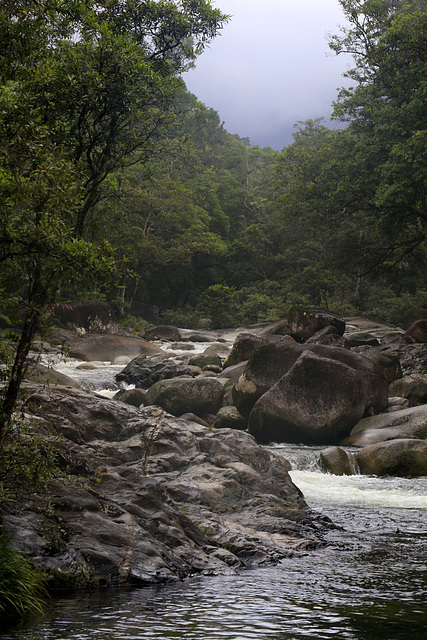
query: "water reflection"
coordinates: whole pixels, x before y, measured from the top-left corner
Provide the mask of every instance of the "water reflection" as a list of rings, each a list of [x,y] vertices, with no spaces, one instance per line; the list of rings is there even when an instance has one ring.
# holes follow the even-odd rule
[[[416,533],[391,533],[388,522],[380,523],[385,514],[379,514],[379,533],[374,535],[368,528],[356,539],[352,530],[333,533],[333,546],[311,554],[286,559],[278,566],[244,572],[236,576],[220,576],[213,578],[196,578],[176,585],[139,590],[93,591],[78,597],[71,596],[51,602],[43,619],[0,636],[4,640],[138,640],[146,638],[161,640],[171,639],[202,640],[301,640],[307,638],[321,640],[333,637],[352,640],[407,640],[423,636],[427,622],[425,599],[427,580],[425,561],[427,548],[427,538],[418,527],[425,519],[425,512],[401,511],[409,518],[408,524]],[[355,513],[352,524],[356,528],[366,520],[366,513]]]
[[[72,594],[50,601],[44,617],[30,621],[19,628],[0,633],[0,640],[167,640],[324,640],[334,637],[343,640],[411,640],[424,638],[427,625],[426,597],[427,585],[427,478],[415,479],[351,477],[338,478],[312,470],[292,471],[293,481],[302,488],[310,505],[344,528],[328,532],[329,546],[318,551],[287,558],[277,566],[246,571],[234,576],[195,578],[179,584],[139,590],[96,590],[76,596]]]

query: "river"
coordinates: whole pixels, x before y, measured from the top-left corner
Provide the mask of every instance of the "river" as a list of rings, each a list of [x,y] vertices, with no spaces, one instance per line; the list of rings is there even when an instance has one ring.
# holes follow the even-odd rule
[[[328,547],[289,558],[277,565],[242,571],[232,576],[194,577],[178,584],[142,589],[99,589],[77,594],[65,593],[50,600],[43,616],[37,616],[16,628],[0,633],[0,640],[139,640],[147,638],[155,640],[322,640],[334,637],[343,640],[421,640],[427,636],[427,478],[409,479],[359,476],[339,477],[321,472],[317,465],[319,448],[276,444],[272,449],[292,462],[292,480],[302,489],[309,506],[329,517],[339,527],[328,532]]]

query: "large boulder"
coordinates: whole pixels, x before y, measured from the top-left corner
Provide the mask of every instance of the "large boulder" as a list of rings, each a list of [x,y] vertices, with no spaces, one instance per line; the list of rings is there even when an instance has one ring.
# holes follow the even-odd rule
[[[217,342],[211,344],[204,350],[203,355],[210,355],[215,354],[223,358],[227,358],[232,348],[226,343]]]
[[[145,336],[147,340],[160,340],[173,341],[173,342],[181,340],[181,333],[178,328],[168,325],[159,325],[145,331]]]
[[[418,477],[427,475],[427,443],[425,440],[409,439],[400,439],[374,444],[363,448],[356,455],[357,464],[361,473],[367,475],[375,475],[379,476],[390,475],[404,477]]]
[[[282,336],[289,335],[289,325],[287,319],[280,319],[267,325],[259,330],[256,335],[260,337],[265,337],[273,335],[280,335]]]
[[[348,366],[337,361],[320,357],[306,350],[298,359],[288,373],[260,397],[250,414],[248,431],[260,442],[265,443],[272,441],[305,443],[309,444],[338,443],[363,416],[365,409],[365,400],[363,384],[358,372]]]
[[[406,376],[392,382],[390,386],[390,391],[391,395],[403,397],[409,400],[409,407],[425,404],[427,404],[427,374],[414,374],[412,375]]]
[[[266,342],[265,339],[249,333],[240,333],[237,337],[229,354],[224,363],[224,368],[233,366],[252,357],[256,350]]]
[[[78,329],[93,333],[115,333],[118,329],[118,323],[115,315],[111,307],[106,303],[99,301],[90,301],[85,303],[67,304],[59,304],[55,305],[52,314],[54,321],[60,326],[65,329],[72,330]]]
[[[339,335],[343,335],[345,331],[345,321],[337,315],[321,309],[314,309],[296,306],[290,309],[288,316],[289,330],[292,337],[299,341],[304,341],[311,337],[319,331],[327,326],[332,326],[336,328]]]
[[[368,330],[363,330],[361,331],[354,331],[345,336],[346,337],[349,348],[358,347],[364,345],[373,346],[377,346],[381,343],[378,338],[372,331]]]
[[[245,567],[273,562],[321,544],[326,528],[321,519],[308,508],[301,493],[292,482],[283,459],[261,447],[247,433],[229,429],[211,430],[192,421],[177,419],[154,407],[139,409],[77,390],[51,390],[32,387],[29,391],[26,411],[32,432],[43,438],[53,438],[52,443],[72,476],[50,483],[46,497],[35,499],[31,492],[26,499],[10,503],[2,519],[3,531],[14,547],[31,555],[34,563],[43,570],[51,586],[70,588],[112,584],[148,585],[180,580],[192,575],[228,574]]]
[[[202,369],[209,366],[213,366],[218,367],[222,370],[222,362],[220,356],[215,353],[203,353],[201,354],[197,354],[191,357],[188,361],[189,365],[200,367]]]
[[[171,360],[157,360],[149,358],[145,355],[141,355],[134,359],[120,372],[115,376],[116,382],[121,383],[132,384],[141,389],[148,389],[158,381],[184,375],[192,375],[191,370],[188,366],[178,364]]]
[[[377,414],[383,411],[387,407],[388,399],[388,384],[382,375],[381,369],[372,361],[368,358],[358,353],[345,349],[328,345],[315,344],[315,345],[304,346],[320,357],[332,359],[342,363],[352,368],[357,371],[362,381],[364,391],[365,403],[365,414],[370,415]]]
[[[161,349],[141,338],[115,335],[84,335],[79,337],[65,338],[62,343],[62,349],[69,356],[80,360],[89,361],[113,361],[119,356],[126,356],[134,358],[140,355],[146,355],[151,356],[155,355],[166,354]]]
[[[400,360],[397,354],[389,351],[379,351],[373,354],[371,358],[368,353],[368,357],[370,357],[379,370],[386,381],[390,383],[402,377],[402,370]]]
[[[233,388],[233,402],[243,416],[248,416],[257,400],[287,373],[304,351],[304,347],[291,340],[276,342],[269,342],[260,346],[253,354],[249,360],[244,371]]]
[[[416,438],[423,439],[427,438],[427,405],[423,405],[417,407],[407,408],[362,419],[352,430],[349,436],[344,439],[342,444],[348,446],[356,446],[360,447],[388,440],[398,439]]]
[[[344,337],[340,335],[337,329],[333,326],[329,325],[318,331],[312,336],[306,340],[306,344],[316,343],[336,346],[344,348],[349,348],[348,342]]]
[[[363,385],[365,401],[365,412],[375,414],[380,412],[386,408],[388,396],[388,385],[373,362],[362,355],[346,349],[329,345],[315,344],[307,344],[301,345],[291,340],[285,340],[278,342],[270,342],[258,348],[248,362],[244,372],[233,388],[233,401],[242,415],[248,415],[259,398],[285,375],[303,353],[309,351],[321,357],[343,363],[358,372]],[[329,383],[333,385],[334,381],[330,379]]]
[[[160,381],[154,384],[147,392],[146,401],[146,405],[157,405],[169,413],[175,416],[179,416],[186,413],[193,413],[202,417],[208,414],[216,414],[221,405],[224,392],[224,387],[216,378],[205,378],[199,377],[194,379],[186,378],[176,378]]]
[[[146,390],[139,388],[133,388],[135,389],[121,390],[115,394],[113,399],[135,407],[139,407],[145,405],[146,395]]]

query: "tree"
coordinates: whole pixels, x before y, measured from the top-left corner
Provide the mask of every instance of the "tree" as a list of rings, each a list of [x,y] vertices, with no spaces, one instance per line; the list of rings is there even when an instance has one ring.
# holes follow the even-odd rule
[[[341,90],[335,105],[335,116],[350,123],[350,127],[356,136],[355,157],[363,159],[371,174],[369,195],[371,211],[383,225],[383,231],[389,235],[390,251],[402,255],[425,242],[427,225],[426,190],[427,185],[426,148],[427,141],[425,104],[427,88],[426,76],[427,68],[426,50],[427,10],[425,0],[339,0],[351,25],[341,38],[332,38],[331,47],[338,53],[345,51],[352,53],[356,64],[346,75],[357,83],[353,88]]]
[[[96,207],[108,193],[108,176],[120,167],[149,158],[158,144],[167,122],[176,93],[181,84],[178,76],[219,30],[227,17],[205,0],[158,1],[120,0],[93,1],[33,0],[13,2],[6,0],[0,10],[0,34],[2,41],[0,60],[1,145],[0,150],[1,209],[0,254],[5,278],[15,266],[19,275],[13,283],[24,295],[25,319],[9,381],[4,392],[0,418],[0,442],[5,435],[13,410],[32,340],[48,307],[55,301],[66,273],[85,278],[90,271],[100,272],[111,267],[107,247],[101,248],[88,241]]]

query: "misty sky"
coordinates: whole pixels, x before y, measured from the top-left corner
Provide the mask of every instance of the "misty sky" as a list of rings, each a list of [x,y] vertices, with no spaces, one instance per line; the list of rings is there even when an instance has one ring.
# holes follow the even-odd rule
[[[297,121],[324,116],[328,125],[332,102],[336,96],[338,88],[345,84],[342,74],[351,62],[351,57],[334,55],[328,48],[327,33],[339,34],[339,25],[346,24],[338,0],[214,0],[213,5],[232,17],[221,33],[197,60],[195,69],[183,74],[187,87],[207,106],[217,110],[228,131],[250,139],[251,144],[280,149],[292,141],[293,126]]]

